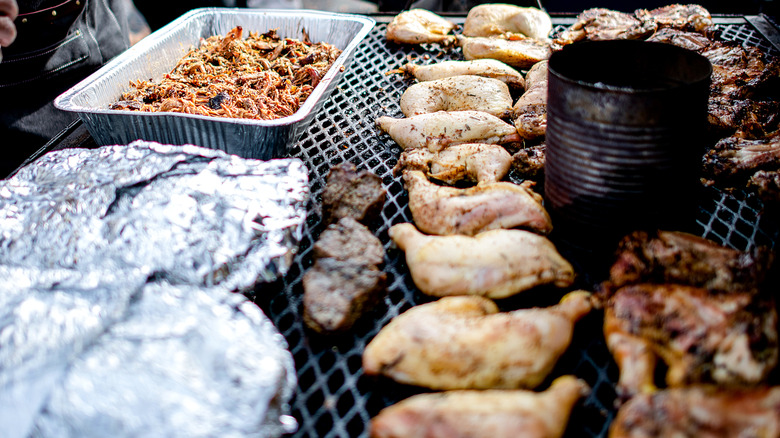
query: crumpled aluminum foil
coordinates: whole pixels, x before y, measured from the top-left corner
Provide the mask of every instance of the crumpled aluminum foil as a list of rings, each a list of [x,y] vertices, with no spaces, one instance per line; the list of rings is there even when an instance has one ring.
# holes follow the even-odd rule
[[[300,241],[309,193],[306,169],[298,159],[249,160],[194,146],[171,146],[141,141],[127,145],[51,152],[0,185],[0,333],[0,436],[232,436],[273,437],[295,430],[295,420],[286,414],[296,382],[293,360],[283,338],[258,307],[233,291],[246,291],[260,281],[273,281],[288,270]]]
[[[295,420],[284,415],[287,409],[283,401],[289,400],[296,384],[294,364],[284,339],[256,306],[241,295],[218,289],[209,290],[164,284],[149,284],[132,305],[125,320],[116,324],[72,364],[63,383],[54,390],[44,412],[37,419],[31,436],[52,437],[276,437],[294,430]]]
[[[53,389],[66,374],[69,365],[112,324],[120,320],[128,309],[131,299],[142,289],[147,277],[138,271],[81,272],[76,270],[23,268],[0,266],[0,378],[0,437],[24,437]]]
[[[192,146],[174,146],[138,141],[125,146],[108,146],[97,149],[68,149],[49,153],[8,180],[0,182],[0,263],[26,267],[112,270],[138,267],[176,284],[215,285],[242,291],[252,288],[258,280],[270,282],[287,272],[301,238],[309,195],[307,170],[299,159],[249,160],[214,150]]]

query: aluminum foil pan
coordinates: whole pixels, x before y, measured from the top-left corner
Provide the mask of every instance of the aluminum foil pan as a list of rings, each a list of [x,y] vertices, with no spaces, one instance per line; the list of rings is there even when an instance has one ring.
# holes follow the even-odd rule
[[[138,141],[127,145],[106,146],[96,149],[68,149],[49,153],[0,184],[0,264],[44,269],[59,268],[82,270],[122,271],[133,267],[172,283],[209,286],[220,285],[230,290],[247,291],[258,282],[270,282],[287,272],[300,242],[309,194],[307,170],[300,159],[250,160],[209,149],[192,146],[174,146]]]
[[[155,32],[112,60],[103,67],[55,99],[54,104],[58,109],[78,113],[92,136],[99,145],[125,144],[140,139],[175,145],[192,144],[224,151],[247,158],[268,159],[287,155],[288,148],[305,130],[328,97],[332,93],[352,59],[355,49],[376,23],[372,18],[357,15],[329,13],[305,10],[274,10],[215,8],[203,8],[193,10]],[[224,35],[238,24],[246,30],[264,32],[274,28],[281,37],[302,39],[305,31],[312,41],[331,43],[343,51],[309,97],[294,115],[270,121],[234,119],[166,112],[154,113],[133,112],[108,109],[110,104],[117,101],[122,92],[129,91],[129,80],[158,79],[169,72],[190,48],[199,44],[200,39],[215,35]]]

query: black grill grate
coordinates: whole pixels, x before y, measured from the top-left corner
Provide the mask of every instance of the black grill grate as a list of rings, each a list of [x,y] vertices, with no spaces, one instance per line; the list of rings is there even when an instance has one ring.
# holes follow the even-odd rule
[[[423,390],[363,376],[360,358],[365,346],[389,320],[411,307],[431,300],[417,291],[408,273],[402,253],[389,243],[387,231],[392,224],[411,221],[406,194],[400,179],[393,176],[392,171],[401,150],[388,136],[380,134],[373,121],[381,115],[402,116],[398,103],[402,93],[411,82],[399,75],[385,73],[410,61],[428,63],[461,58],[459,49],[443,52],[437,46],[411,47],[388,44],[384,38],[386,23],[378,23],[358,49],[339,86],[302,138],[292,148],[291,155],[302,159],[308,165],[312,197],[300,250],[288,275],[277,284],[258,287],[254,298],[286,338],[296,363],[299,387],[292,401],[292,412],[300,426],[294,437],[355,437],[368,435],[367,423],[380,409]],[[387,253],[385,269],[388,275],[388,293],[383,302],[357,324],[349,334],[332,337],[318,336],[304,328],[302,317],[302,274],[312,264],[311,246],[321,230],[321,195],[330,166],[347,161],[373,172],[382,178],[389,195],[379,221],[370,227],[383,242]],[[606,350],[601,329],[601,316],[595,311],[579,323],[571,346],[559,362],[553,376],[571,373],[583,378],[592,387],[592,393],[573,412],[567,436],[605,437],[614,414],[613,403],[617,368]],[[707,188],[696,225],[701,235],[740,249],[761,245],[773,246],[778,233],[773,222],[763,216],[761,204],[748,196],[737,198]],[[772,50],[771,46],[746,22],[736,24],[730,18],[726,24],[720,24],[724,38]],[[501,304],[509,309],[551,303],[542,290],[520,295],[515,302]],[[560,291],[553,291],[555,302],[560,296]],[[563,30],[564,26],[558,23],[555,32]]]

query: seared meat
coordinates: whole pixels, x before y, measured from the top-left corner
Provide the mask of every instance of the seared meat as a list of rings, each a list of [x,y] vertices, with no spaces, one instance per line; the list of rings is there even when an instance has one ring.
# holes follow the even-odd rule
[[[325,223],[333,223],[344,217],[351,217],[363,223],[368,223],[377,218],[380,213],[386,198],[386,191],[382,185],[382,180],[375,174],[367,170],[358,171],[354,164],[347,162],[334,166],[330,169],[322,196],[322,208]]]
[[[371,422],[371,438],[515,438],[522,437],[555,438],[562,436],[568,422],[570,413],[578,400],[589,393],[590,389],[585,382],[570,375],[555,379],[548,390],[539,393],[526,390],[456,390],[439,393],[415,395],[383,410]]]
[[[307,326],[320,333],[339,332],[349,330],[359,318],[377,304],[385,290],[386,274],[378,269],[383,262],[384,249],[379,239],[373,235],[369,229],[350,217],[343,217],[338,223],[330,224],[320,235],[313,248],[315,263],[303,276],[303,294],[304,321]]]
[[[437,185],[429,181],[423,172],[408,169],[404,174],[404,182],[409,194],[409,207],[415,224],[422,232],[439,235],[449,235],[458,234],[472,236],[487,230],[496,229],[525,228],[543,234],[549,233],[552,229],[551,219],[542,204],[542,197],[531,189],[532,182],[519,185],[509,182],[501,182],[485,183],[466,189]]]
[[[701,51],[710,46],[713,42],[708,36],[702,33],[682,30],[674,28],[664,28],[659,30],[646,40],[650,42],[660,42],[675,45],[693,51]]]
[[[644,39],[650,36],[656,29],[656,25],[651,22],[643,22],[631,14],[602,8],[592,8],[584,11],[576,17],[576,22],[558,36],[554,41],[557,46],[561,46],[584,40],[596,41],[601,40],[630,39]]]
[[[547,13],[537,8],[529,7],[522,7],[506,4],[483,4],[472,7],[469,11],[465,20],[463,31],[463,35],[474,37],[487,37],[503,35],[510,35],[515,38],[524,38],[547,39],[552,30],[552,21]]]
[[[766,202],[775,204],[780,202],[780,170],[769,171],[761,170],[752,175],[748,183],[748,188],[756,192],[759,197]]]
[[[548,68],[548,63],[545,59],[533,65],[526,75],[526,90],[518,100],[513,107],[514,119],[515,125],[519,134],[525,139],[530,140],[542,137],[546,134],[547,108]]]
[[[767,276],[773,257],[769,248],[758,248],[748,253],[725,247],[707,239],[687,233],[679,232],[661,231],[654,233],[639,231],[631,234],[622,239],[618,247],[616,259],[610,270],[609,288],[618,288],[627,284],[650,283],[674,283],[700,287],[716,293],[757,292]]]
[[[432,236],[421,234],[413,224],[403,223],[390,227],[389,236],[404,253],[414,284],[424,293],[431,296],[478,295],[496,299],[508,297],[537,286],[550,284],[559,287],[568,287],[574,282],[574,270],[570,263],[562,257],[549,239],[529,231],[500,229],[483,232],[473,237],[460,235],[442,236]]]
[[[521,149],[512,156],[512,166],[523,178],[533,180],[539,180],[543,177],[546,152],[546,146],[543,142],[542,144]]]
[[[309,328],[321,333],[339,332],[349,330],[359,318],[374,307],[379,301],[385,289],[386,274],[379,270],[375,266],[330,258],[317,259],[313,266],[303,276],[304,293],[303,297],[304,321]]]
[[[499,312],[495,302],[482,297],[445,297],[433,302],[413,307],[395,318],[378,333],[365,348],[363,355],[363,370],[368,375],[382,374],[402,383],[437,389],[495,389],[535,388],[546,378],[570,343],[575,322],[591,311],[590,295],[582,291],[568,293],[557,305],[546,308],[521,309],[510,312]]]
[[[402,72],[412,75],[419,81],[428,81],[461,75],[473,75],[500,80],[508,85],[511,89],[523,89],[525,86],[525,80],[521,73],[515,69],[500,61],[493,59],[475,59],[477,60],[465,61],[451,60],[429,65],[419,65],[412,63],[405,64],[401,69]]]
[[[408,117],[439,111],[453,111],[468,110],[481,111],[500,118],[508,118],[512,109],[512,97],[508,87],[504,82],[494,79],[471,75],[461,75],[447,78],[416,83],[407,88],[402,95],[400,101],[400,107],[404,115]]]
[[[757,299],[753,292],[735,292],[716,294],[705,289],[675,284],[653,284],[645,283],[621,287],[608,301],[605,307],[604,331],[608,348],[616,360],[620,373],[617,389],[620,396],[627,397],[654,390],[655,357],[660,357],[668,367],[666,382],[671,388],[695,383],[712,382],[726,386],[762,384],[777,364],[778,354],[777,314],[773,302]]]
[[[703,176],[712,184],[722,187],[746,187],[750,178],[757,172],[761,170],[772,171],[780,170],[780,130],[767,137],[758,139],[748,139],[738,135],[727,137],[719,141],[704,157]]]
[[[424,114],[400,119],[384,116],[378,118],[377,123],[380,129],[390,135],[403,149],[416,148],[426,148],[432,152],[438,152],[451,145],[466,143],[511,144],[519,142],[520,138],[514,126],[492,115],[478,111],[441,111],[434,113]]]
[[[457,40],[466,60],[471,60],[487,58],[497,59],[517,69],[526,70],[538,62],[549,58],[552,52],[552,47],[549,41],[530,38],[518,39],[509,39],[498,37],[469,37],[458,35]]]
[[[726,390],[709,386],[694,386],[685,388],[675,388],[648,394],[637,395],[620,408],[610,428],[609,438],[687,437],[708,438],[743,437],[780,437],[780,387],[762,387],[754,389]]]
[[[450,33],[456,26],[455,24],[434,13],[424,9],[411,9],[400,13],[394,17],[392,21],[387,25],[386,32],[386,40],[400,44],[410,44],[439,43],[443,45],[448,45],[454,43],[455,39]]]
[[[640,9],[635,11],[635,16],[644,23],[650,23],[655,25],[658,29],[669,28],[699,32],[705,32],[714,26],[710,12],[702,6],[697,4],[673,4],[650,10]]]
[[[331,224],[322,232],[313,246],[313,255],[314,259],[329,258],[361,264],[378,266],[382,264],[385,252],[383,246],[377,237],[373,235],[368,228],[349,216],[341,219],[336,223]]]
[[[501,146],[491,144],[473,143],[466,143],[452,146],[437,153],[431,152],[426,149],[408,149],[403,151],[394,170],[396,174],[405,169],[422,171],[428,176],[448,184],[453,184],[463,180],[481,183],[497,182],[503,179],[508,173],[513,157]]]

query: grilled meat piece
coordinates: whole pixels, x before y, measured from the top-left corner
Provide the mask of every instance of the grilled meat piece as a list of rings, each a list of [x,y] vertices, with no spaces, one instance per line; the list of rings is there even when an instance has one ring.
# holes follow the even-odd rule
[[[746,187],[750,178],[757,172],[761,170],[772,171],[780,170],[780,130],[769,136],[758,139],[752,139],[744,138],[740,135],[735,135],[721,139],[703,158],[703,176],[711,184],[721,187]]]
[[[503,35],[510,35],[516,38],[524,38],[547,39],[552,30],[552,22],[550,16],[545,12],[537,8],[529,7],[522,7],[506,4],[481,4],[470,9],[464,22],[463,35],[474,37],[487,37]]]
[[[354,164],[347,162],[334,166],[330,169],[322,196],[322,208],[325,223],[333,223],[344,217],[351,217],[365,224],[369,223],[378,217],[380,213],[386,198],[386,191],[382,185],[382,179],[375,174],[367,170],[358,171]]]
[[[338,223],[330,224],[320,235],[313,248],[315,263],[303,276],[303,294],[304,321],[307,326],[320,333],[342,332],[350,329],[359,318],[378,303],[385,289],[386,274],[378,269],[383,262],[384,249],[380,240],[371,233],[369,229],[350,217],[343,217]]]
[[[780,387],[764,387],[753,389],[726,390],[709,386],[693,386],[685,388],[674,388],[650,394],[637,395],[620,408],[610,428],[609,438],[682,437],[720,438],[733,437],[780,437]]]
[[[501,438],[534,437],[554,438],[563,436],[571,412],[578,400],[589,393],[590,389],[585,382],[570,375],[556,378],[548,389],[539,393],[526,390],[456,390],[439,393],[415,395],[383,410],[372,419],[370,437],[375,438]]]
[[[522,74],[515,69],[500,61],[493,59],[478,59],[470,61],[451,60],[429,65],[419,65],[412,63],[405,64],[401,69],[402,72],[413,76],[419,81],[428,81],[461,75],[473,75],[500,80],[508,85],[511,89],[523,89],[525,86],[525,80]]]
[[[423,171],[427,176],[448,184],[454,184],[460,181],[471,181],[479,183],[487,183],[500,181],[507,175],[512,161],[512,156],[501,146],[491,144],[473,143],[466,143],[452,146],[437,153],[431,152],[426,149],[410,149],[403,151],[394,170],[395,175],[405,169]]]
[[[552,242],[543,236],[525,230],[490,230],[472,237],[459,235],[443,236],[431,236],[420,233],[415,226],[408,222],[390,227],[389,236],[404,253],[414,284],[424,293],[431,296],[478,295],[496,299],[508,297],[540,285],[553,285],[559,287],[568,287],[573,283],[575,275],[572,265],[560,255]]]
[[[496,59],[509,65],[514,68],[523,70],[528,69],[538,62],[549,58],[552,52],[552,46],[550,41],[530,38],[518,39],[508,39],[500,37],[468,37],[458,34],[457,41],[462,50],[465,60],[471,60],[487,58]]]
[[[646,283],[621,287],[609,299],[605,307],[604,330],[608,348],[614,357],[620,370],[617,390],[620,397],[630,397],[636,394],[654,390],[655,357],[660,357],[668,367],[666,382],[669,387],[712,382],[723,386],[756,385],[763,384],[778,362],[778,319],[774,303],[769,300],[758,299],[752,292],[735,292],[717,294],[702,288],[673,284],[653,284]]]
[[[359,318],[374,307],[379,301],[385,289],[386,274],[379,270],[375,266],[330,258],[317,259],[314,264],[303,276],[304,293],[303,297],[304,321],[308,327],[320,333],[342,332],[350,329]]]
[[[546,145],[543,143],[538,145],[524,148],[516,152],[512,157],[512,166],[523,178],[531,180],[539,180],[543,177],[546,152]]]
[[[411,44],[438,43],[444,45],[451,45],[455,40],[454,36],[450,34],[456,26],[455,24],[434,13],[424,9],[412,9],[398,13],[386,27],[386,40],[400,44]]]
[[[748,188],[752,190],[764,201],[768,203],[776,204],[780,202],[780,170],[769,171],[761,170],[752,175],[748,183]]]
[[[546,308],[521,309],[510,312],[499,312],[495,302],[482,297],[445,297],[433,302],[415,306],[395,318],[378,333],[365,348],[363,355],[363,370],[368,375],[384,375],[402,383],[437,389],[498,389],[535,388],[546,378],[570,343],[575,323],[592,309],[589,293],[577,291],[567,294],[558,305]]]
[[[613,289],[629,284],[650,283],[675,283],[704,288],[714,293],[758,292],[766,277],[773,261],[773,255],[768,248],[759,247],[749,252],[745,252],[725,247],[707,239],[687,233],[672,231],[660,231],[653,233],[638,231],[623,238],[619,244],[615,261],[610,270],[610,279],[607,286]]]
[[[631,14],[602,8],[592,8],[584,11],[578,15],[574,24],[560,34],[553,42],[558,46],[564,46],[578,41],[587,40],[593,41],[623,39],[644,39],[655,33],[656,25],[649,21],[643,22]]]
[[[314,259],[330,258],[343,261],[349,261],[360,264],[378,266],[382,264],[385,252],[383,246],[378,238],[372,234],[368,228],[351,217],[344,217],[337,222],[329,225],[319,236],[313,247],[313,255]]]
[[[416,83],[407,88],[402,95],[400,101],[400,107],[404,115],[408,117],[439,111],[453,111],[468,110],[481,111],[500,118],[508,118],[512,109],[512,97],[508,87],[504,82],[494,79],[471,75],[462,75],[441,79]]]
[[[675,45],[693,51],[699,52],[709,47],[714,42],[706,35],[699,32],[685,31],[674,28],[664,28],[659,30],[646,40],[650,42],[660,42]]]
[[[440,112],[425,114],[399,119],[386,116],[379,117],[376,122],[380,129],[390,135],[394,141],[404,149],[415,148],[426,148],[432,152],[438,152],[451,145],[476,142],[481,143],[510,145],[521,140],[515,127],[499,118],[480,111],[440,111]]]
[[[526,75],[526,90],[520,97],[513,107],[514,119],[515,125],[520,136],[525,139],[530,140],[542,137],[546,134],[548,73],[548,62],[544,60],[533,65]]]
[[[700,32],[706,32],[714,26],[710,12],[701,5],[695,4],[673,4],[650,10],[644,9],[635,10],[634,14],[640,21],[654,25],[657,29],[670,28]]]
[[[491,229],[525,228],[541,234],[548,234],[552,229],[551,219],[542,204],[542,197],[531,189],[533,182],[527,182],[522,185],[506,182],[485,183],[466,189],[437,185],[429,181],[423,172],[408,169],[404,174],[404,182],[409,194],[409,207],[415,224],[420,231],[431,234],[442,235],[462,234],[472,236]]]

